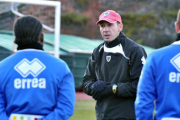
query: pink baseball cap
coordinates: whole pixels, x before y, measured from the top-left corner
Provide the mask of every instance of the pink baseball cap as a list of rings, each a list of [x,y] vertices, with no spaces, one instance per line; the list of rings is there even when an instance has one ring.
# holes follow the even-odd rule
[[[112,10],[108,10],[104,12],[99,16],[99,19],[96,24],[98,25],[100,21],[106,21],[110,23],[113,23],[117,21],[120,23],[122,23],[121,16],[119,14]]]

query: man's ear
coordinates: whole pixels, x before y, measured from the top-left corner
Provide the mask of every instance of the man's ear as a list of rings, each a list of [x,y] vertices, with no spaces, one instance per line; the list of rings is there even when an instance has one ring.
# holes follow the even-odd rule
[[[179,25],[176,21],[175,24],[175,29],[178,34],[180,32],[179,29]]]
[[[44,40],[44,36],[43,32],[40,36],[40,41],[43,45]]]
[[[119,23],[119,31],[120,33],[123,29],[123,24],[121,23]]]

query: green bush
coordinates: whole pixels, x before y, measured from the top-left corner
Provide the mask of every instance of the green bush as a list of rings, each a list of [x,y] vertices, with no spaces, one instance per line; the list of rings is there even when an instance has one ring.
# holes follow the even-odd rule
[[[77,5],[81,5],[80,6],[82,5],[86,5],[87,6],[89,2],[87,1],[89,0],[77,0]]]
[[[143,40],[144,39],[140,39],[136,41],[136,43],[141,44],[142,44]]]
[[[73,13],[66,13],[61,15],[61,20],[62,24],[73,24],[77,25],[82,24],[86,24],[89,19],[88,17],[80,15],[76,13],[72,12]]]
[[[123,28],[125,32],[128,37],[132,37],[132,35],[137,33],[138,32],[144,32],[145,28],[153,28],[155,25],[158,19],[158,17],[155,17],[153,13],[149,12],[151,13],[142,14],[130,13],[125,14],[121,14],[123,25],[124,23],[124,28]]]
[[[129,23],[129,25],[138,26],[145,26],[150,28],[154,27],[154,26],[158,19],[158,17],[156,17],[152,14],[154,13],[140,14],[130,13],[126,14],[121,14],[124,25],[125,23],[127,27]]]
[[[177,14],[177,10],[171,10],[169,11],[161,11],[161,14],[163,18],[167,19],[168,22],[172,21],[175,17],[176,19]]]

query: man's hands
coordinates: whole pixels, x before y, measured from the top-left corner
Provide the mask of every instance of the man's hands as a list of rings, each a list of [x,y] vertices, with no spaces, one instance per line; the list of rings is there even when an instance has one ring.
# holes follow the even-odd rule
[[[97,81],[92,85],[92,89],[91,93],[92,97],[96,100],[98,100],[108,95],[113,94],[112,87],[113,86],[109,83],[99,80]]]
[[[107,85],[104,89],[105,90],[99,91],[92,90],[91,95],[92,93],[92,97],[96,100],[98,100],[104,98],[104,97],[114,93],[112,91],[112,86],[111,85]]]
[[[92,86],[92,90],[97,91],[95,92],[102,91],[106,86],[106,82],[99,80],[95,82]]]

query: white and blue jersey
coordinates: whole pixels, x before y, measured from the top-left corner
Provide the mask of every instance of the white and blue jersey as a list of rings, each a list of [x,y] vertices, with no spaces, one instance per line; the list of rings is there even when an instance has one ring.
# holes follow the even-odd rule
[[[40,115],[44,117],[37,120],[65,120],[69,119],[72,115],[74,111],[75,99],[75,91],[74,80],[73,76],[68,67],[66,63],[60,59],[55,58],[54,56],[41,50],[31,49],[23,49],[25,50],[20,50],[15,53],[4,60],[0,62],[0,120],[8,120],[10,115],[14,113],[17,114],[27,114]]]
[[[153,52],[147,57],[146,62],[143,68],[141,77],[138,86],[137,97],[135,102],[136,120],[152,120],[153,118],[154,102],[156,99],[156,106],[154,120],[170,120],[170,118],[180,118],[180,94],[179,96],[180,90],[180,41],[177,41],[172,44],[168,46],[159,49]]]

